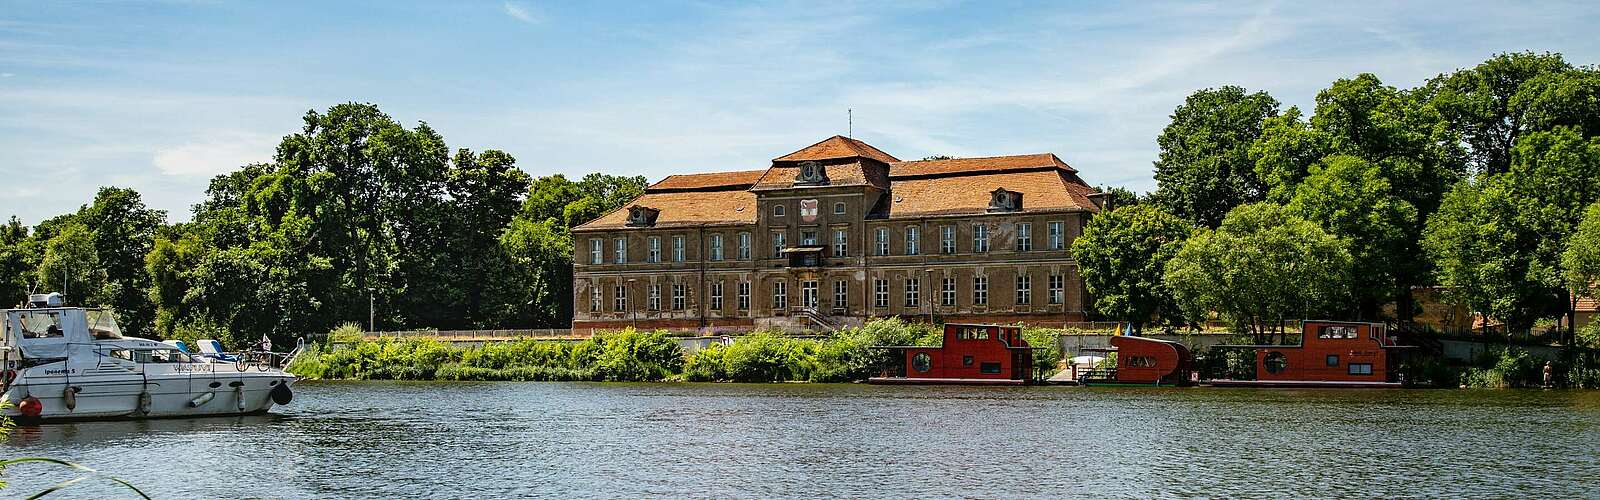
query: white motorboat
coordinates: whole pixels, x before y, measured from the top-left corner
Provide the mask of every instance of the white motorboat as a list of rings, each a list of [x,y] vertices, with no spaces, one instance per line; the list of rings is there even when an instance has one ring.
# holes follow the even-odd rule
[[[3,335],[0,339],[0,376],[4,399],[11,403],[4,414],[25,420],[45,420],[179,417],[263,413],[276,404],[290,403],[294,377],[277,368],[273,355],[246,356],[235,362],[190,355],[174,345],[153,340],[122,336],[111,311],[103,309],[61,306],[60,294],[31,295],[28,308],[3,310]]]

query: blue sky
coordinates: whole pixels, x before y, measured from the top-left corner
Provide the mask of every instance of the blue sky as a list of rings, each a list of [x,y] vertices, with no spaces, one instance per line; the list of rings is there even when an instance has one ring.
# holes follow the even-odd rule
[[[1309,108],[1316,92],[1338,78],[1371,71],[1390,84],[1408,88],[1438,73],[1474,65],[1497,51],[1557,51],[1579,64],[1600,63],[1599,8],[1587,3],[1361,2],[1204,3],[998,2],[735,3],[595,2],[228,2],[0,2],[0,205],[0,215],[17,214],[29,223],[77,208],[101,185],[133,186],[174,221],[186,220],[210,177],[245,163],[269,160],[278,139],[297,130],[304,111],[348,101],[373,102],[402,123],[429,122],[455,147],[507,150],[531,174],[606,172],[660,178],[672,173],[764,168],[770,159],[846,130],[846,108],[855,109],[854,135],[903,159],[1054,152],[1079,169],[1090,183],[1153,190],[1154,140],[1174,107],[1195,89],[1231,84],[1267,91],[1285,103]]]

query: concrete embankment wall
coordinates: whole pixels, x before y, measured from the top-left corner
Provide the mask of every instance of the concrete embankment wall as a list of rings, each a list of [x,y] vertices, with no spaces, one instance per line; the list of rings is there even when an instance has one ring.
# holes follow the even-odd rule
[[[1501,349],[1509,344],[1478,341],[1440,339],[1442,353],[1444,358],[1464,362],[1471,362],[1487,349]],[[1059,341],[1065,356],[1069,357],[1077,355],[1084,348],[1108,348],[1111,335],[1062,335]],[[1233,343],[1234,336],[1230,335],[1208,334],[1187,336],[1158,334],[1145,336],[1150,338],[1181,342],[1197,351],[1209,348],[1216,345]],[[1555,360],[1559,358],[1562,348],[1553,346],[1533,345],[1514,345],[1514,347],[1527,351],[1531,357],[1542,361]]]

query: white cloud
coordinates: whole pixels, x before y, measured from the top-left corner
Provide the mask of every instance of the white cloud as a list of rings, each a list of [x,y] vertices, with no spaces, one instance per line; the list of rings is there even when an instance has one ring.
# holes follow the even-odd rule
[[[503,3],[503,7],[506,14],[522,22],[532,24],[539,24],[542,20],[534,12],[527,7],[511,1],[507,1]]]
[[[182,144],[156,149],[151,162],[165,174],[175,176],[195,176],[206,178],[230,171],[246,164],[269,161],[277,139],[269,135],[235,131],[218,133]]]

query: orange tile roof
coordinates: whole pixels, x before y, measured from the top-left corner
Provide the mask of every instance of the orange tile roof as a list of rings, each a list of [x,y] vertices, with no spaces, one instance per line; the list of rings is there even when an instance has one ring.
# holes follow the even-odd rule
[[[1060,210],[1099,210],[1086,196],[1090,188],[1069,181],[1061,172],[1049,170],[1022,171],[893,180],[887,217],[894,218],[935,215],[986,214],[991,198],[991,192],[998,188],[1023,193],[1024,212]]]
[[[648,187],[647,191],[655,192],[664,191],[709,189],[714,188],[748,188],[762,177],[766,170],[743,171],[671,175]]]
[[[835,136],[774,161],[773,166],[764,170],[672,175],[648,187],[645,194],[622,207],[574,229],[581,230],[626,228],[627,208],[636,205],[660,210],[654,227],[686,227],[712,225],[745,225],[757,223],[756,191],[791,188],[798,173],[798,161],[854,158],[873,159],[826,165],[829,186],[875,186],[891,193],[874,213],[876,217],[902,218],[936,215],[986,214],[992,190],[1000,188],[1023,193],[1024,212],[1071,210],[1099,211],[1089,197],[1094,191],[1077,176],[1077,171],[1050,153],[1024,155],[903,162],[858,140]],[[889,164],[886,170],[878,161]]]
[[[898,159],[864,142],[850,138],[836,135],[797,151],[772,160],[776,162],[782,162],[863,157],[886,163],[898,162]]]
[[[620,208],[575,228],[579,230],[625,228],[628,215],[628,207],[636,205],[660,210],[653,227],[660,228],[717,225],[754,224],[756,220],[756,194],[746,190],[716,190],[712,191],[688,191],[648,192]]]
[[[895,162],[890,164],[890,174],[892,178],[915,176],[1011,170],[1034,168],[1054,168],[1076,173],[1076,170],[1059,159],[1056,155],[1049,153],[1038,154],[934,160]]]
[[[882,189],[888,189],[889,183],[881,165],[855,162],[854,163],[825,165],[825,171],[829,187],[870,185]],[[799,166],[792,164],[775,164],[753,185],[752,190],[786,189],[793,187],[800,172]]]
[[[1600,312],[1600,301],[1585,297],[1579,297],[1576,303],[1575,312]]]

